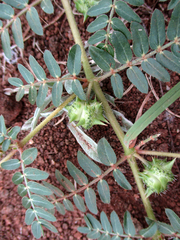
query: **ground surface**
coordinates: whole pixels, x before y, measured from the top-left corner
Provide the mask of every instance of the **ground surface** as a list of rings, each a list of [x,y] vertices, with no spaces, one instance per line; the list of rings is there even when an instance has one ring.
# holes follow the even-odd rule
[[[77,150],[81,150],[75,139],[66,126],[68,121],[66,118],[59,124],[54,126],[60,118],[53,119],[53,120],[35,136],[27,147],[32,146],[37,147],[39,153],[37,159],[33,164],[33,167],[37,167],[42,170],[46,170],[50,175],[48,181],[57,186],[59,186],[54,174],[56,168],[69,178],[66,163],[67,159],[77,165]],[[13,171],[6,171],[2,170],[0,173],[0,240],[20,240],[33,239],[30,228],[24,223],[25,213],[26,210],[22,207],[21,198],[17,193],[17,187],[11,181]],[[139,229],[146,227],[145,218],[146,214],[131,172],[127,162],[119,166],[133,187],[132,191],[126,191],[114,182],[112,175],[105,178],[110,186],[111,196],[111,204],[104,205],[97,196],[99,213],[104,210],[109,217],[111,211],[115,210],[122,221],[124,214],[126,210],[130,211],[134,222]],[[49,49],[55,57],[57,61],[66,61],[69,49],[74,43],[66,18],[61,9],[56,7],[55,15],[48,17],[40,10],[41,16],[48,23],[52,21],[56,16],[60,17],[58,21],[45,29],[45,35],[42,37],[35,37],[34,40],[42,51]],[[180,152],[180,119],[171,114],[164,112],[139,136],[138,141],[145,139],[151,135],[159,133],[162,134],[157,141],[148,143],[144,148],[150,150],[176,152]],[[7,64],[6,72],[4,74],[0,69],[4,80],[1,85],[0,90],[0,114],[4,115],[6,120],[7,126],[22,126],[24,122],[32,116],[36,106],[30,106],[26,97],[19,103],[15,103],[14,95],[10,98],[4,95],[3,91],[7,84],[7,80],[10,75],[17,77],[19,76],[16,65]],[[178,160],[173,168],[173,172],[176,176],[176,181],[170,185],[166,194],[159,195],[152,195],[150,198],[155,214],[158,220],[168,222],[165,213],[165,208],[172,208],[180,217],[180,197],[179,193],[180,185],[179,165]],[[56,213],[57,220],[54,224],[60,233],[54,234],[45,230],[45,237],[41,239],[87,240],[87,238],[76,230],[79,225],[83,225],[83,215],[75,208],[75,212],[67,212],[65,216]],[[145,98],[145,94],[141,94],[134,86],[122,99],[116,101],[117,107],[122,111],[128,119],[134,122],[139,108]],[[102,137],[106,138],[114,150],[118,159],[123,151],[113,130],[110,126],[96,126],[86,132],[94,141],[98,142]],[[169,15],[166,10],[167,4],[154,4],[155,1],[145,1],[149,4],[150,10],[140,9],[138,11],[148,32],[150,12],[155,7],[163,9],[167,19]],[[164,84],[152,78],[153,85],[156,92],[159,97],[167,91],[167,87],[172,88],[179,80],[179,75],[171,72],[171,82],[168,84]],[[28,59],[29,54],[33,55],[39,62],[43,66],[42,54],[36,45],[32,47],[33,36],[25,44],[24,59]],[[76,18],[83,40],[88,40],[89,34],[84,31],[88,23],[83,24],[83,20],[82,16],[77,15]],[[112,95],[112,88],[108,79],[101,84],[104,91]],[[169,108],[175,113],[180,115],[180,100],[178,100]],[[143,113],[156,101],[152,93],[144,108]],[[124,71],[121,75],[123,79],[125,90],[130,86]],[[18,135],[20,139],[27,135],[25,131]],[[61,64],[62,73],[65,74],[67,69]],[[28,28],[24,20],[24,30]],[[18,63],[24,63],[20,57]],[[27,36],[32,33],[30,31],[25,35]],[[152,158],[148,156],[148,161]],[[138,167],[142,168],[141,163]],[[94,186],[95,191],[98,189]]]

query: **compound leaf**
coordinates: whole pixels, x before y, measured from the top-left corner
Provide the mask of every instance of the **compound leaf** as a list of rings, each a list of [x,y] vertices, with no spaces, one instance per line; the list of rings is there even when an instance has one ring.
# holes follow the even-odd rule
[[[144,71],[150,75],[160,80],[161,81],[165,82],[169,82],[170,80],[170,76],[167,70],[160,64],[154,59],[153,58],[149,58],[145,60],[144,60],[141,65],[141,66],[143,70]]]
[[[68,211],[74,211],[74,209],[73,205],[70,200],[66,199],[65,200],[64,198],[63,203],[65,207]]]
[[[28,179],[33,180],[43,180],[47,178],[48,178],[49,174],[47,172],[34,168],[30,167],[26,167],[28,168],[25,168],[24,173]]]
[[[174,213],[175,212],[170,209],[166,208],[165,211],[166,214],[173,228],[176,232],[180,233],[180,218]]]
[[[123,233],[123,229],[118,216],[114,210],[113,212],[111,212],[110,218],[113,229],[114,232],[120,235],[124,234]]]
[[[115,97],[120,98],[123,96],[123,91],[124,89],[122,79],[120,75],[116,73],[112,75],[111,78],[111,86],[112,86]]]
[[[38,239],[40,238],[43,232],[41,225],[38,221],[34,221],[31,226],[31,230],[32,232],[34,237]]]
[[[59,197],[63,197],[64,195],[64,193],[58,188],[47,182],[43,181],[43,184],[52,191],[55,195]]]
[[[133,67],[128,68],[126,72],[128,79],[136,86],[139,91],[143,93],[147,93],[148,91],[148,83],[144,75],[141,70],[137,67],[135,66],[131,66]]]
[[[176,57],[173,53],[166,50],[162,52],[157,54],[156,56],[156,60],[163,66],[171,70],[180,74],[180,58]]]
[[[96,195],[93,189],[89,188],[87,188],[84,193],[85,197],[85,201],[88,208],[93,214],[97,214],[98,213],[96,201]]]
[[[106,180],[103,179],[99,181],[97,186],[99,195],[102,202],[108,204],[110,203],[110,195],[109,186]]]
[[[56,178],[61,185],[69,192],[71,192],[75,191],[75,188],[73,184],[65,177],[64,177],[56,168],[55,173]]]
[[[86,100],[86,96],[84,92],[81,84],[79,80],[75,79],[72,83],[72,89],[75,94],[82,100]]]
[[[86,209],[83,198],[80,196],[76,194],[73,196],[73,199],[74,203],[79,210],[83,212],[87,211],[86,210]]]
[[[17,17],[13,22],[12,27],[12,31],[15,42],[19,48],[23,49],[24,48],[24,44],[23,40],[22,31],[21,22],[19,18]]]
[[[67,67],[69,72],[70,72],[70,74],[74,75],[78,75],[80,73],[81,67],[81,49],[79,45],[77,44],[75,44],[71,49],[69,52],[67,63]]]
[[[118,1],[117,3],[116,1],[115,7],[116,5],[115,9],[116,13],[121,17],[128,21],[129,22],[133,21],[140,22],[141,22],[141,20],[139,16],[130,8],[132,7],[129,7],[126,3],[122,1]]]
[[[100,157],[101,163],[103,163],[105,165],[110,166],[114,164],[115,164],[117,159],[113,149],[112,148],[108,142],[105,138],[103,138],[99,140],[97,148],[99,159]]]
[[[23,150],[22,157],[21,155],[23,161],[25,165],[28,165],[32,163],[36,158],[38,153],[37,148],[33,148],[35,147],[31,148],[30,148],[24,151]]]
[[[170,21],[168,27],[167,32],[167,36],[169,40],[174,40],[176,38],[180,37],[180,2],[179,2],[174,9],[172,13]]]
[[[125,233],[131,236],[134,236],[136,232],[135,227],[132,221],[130,213],[127,211],[126,211],[124,215],[124,219],[123,221],[124,225],[124,229]]]
[[[100,30],[98,31],[91,36],[88,41],[88,43],[92,45],[93,44],[95,44],[102,41],[106,38],[106,31],[104,30]]]
[[[42,37],[43,33],[43,30],[39,17],[37,10],[33,7],[32,7],[27,11],[26,16],[26,18],[28,22],[28,23],[31,28],[37,35],[41,35]]]
[[[113,58],[110,54],[103,50],[93,46],[91,46],[90,45],[89,50],[90,55],[92,58],[101,69],[105,71],[110,71],[110,68],[114,68],[115,66],[115,62]]]
[[[87,30],[89,32],[95,32],[101,29],[106,27],[108,22],[108,16],[103,14],[104,15],[102,15],[97,18],[92,22],[88,25]]]
[[[156,9],[155,10],[153,13],[151,20],[151,26],[150,31],[149,42],[151,49],[155,50],[156,49],[164,44],[166,38],[165,27],[165,23],[163,14],[160,10]]]
[[[28,182],[27,186],[28,186],[30,191],[33,193],[41,195],[52,195],[52,191],[46,187],[41,184],[35,182],[29,181],[31,182]]]
[[[109,12],[111,8],[112,2],[112,0],[101,0],[98,4],[93,6],[88,10],[87,15],[92,17],[95,16],[96,16]]]
[[[83,173],[77,168],[75,166],[72,162],[68,161],[67,162],[67,167],[70,174],[75,180],[78,184],[82,186],[82,185],[86,185],[88,184],[88,180],[84,173]]]
[[[132,52],[130,46],[130,45],[127,39],[124,35],[124,34],[118,31],[114,31],[111,37],[111,40],[113,45],[115,49],[116,55],[116,57],[120,63],[125,64],[130,61],[131,61],[132,57]]]
[[[34,220],[35,216],[35,211],[32,209],[27,209],[26,211],[25,218],[25,222],[27,225],[31,225]]]
[[[129,190],[133,189],[132,188],[130,184],[127,180],[123,173],[118,169],[116,169],[113,171],[113,175],[118,184],[123,188]]]
[[[52,4],[51,0],[44,0],[40,3],[42,4],[40,5],[42,9],[45,13],[50,14],[54,13],[54,8]]]
[[[101,170],[96,164],[80,151],[79,150],[77,154],[78,162],[81,167],[86,173],[92,177],[99,177],[97,176],[101,175]]]
[[[7,161],[2,163],[1,166],[3,169],[8,170],[12,170],[16,169],[20,167],[20,161],[17,159],[11,159]]]
[[[57,78],[61,76],[61,70],[55,59],[52,54],[49,50],[45,50],[43,57],[44,57],[44,60],[51,75],[55,78]]]
[[[55,82],[52,89],[52,100],[55,107],[58,107],[60,105],[61,101],[61,99],[63,88],[62,82],[58,81],[59,82]]]
[[[129,146],[129,142],[137,137],[153,120],[158,116],[167,108],[178,98],[180,97],[180,83],[178,83],[170,90],[159,100],[138,119],[135,123],[128,131],[125,136],[124,141],[125,145],[128,146]]]
[[[128,40],[132,39],[131,38],[131,34],[127,28],[122,21],[118,18],[114,17],[113,19],[112,17],[112,27],[113,29],[121,32],[125,35]]]
[[[132,22],[131,25],[131,30],[133,42],[133,50],[134,54],[138,57],[140,57],[144,55],[148,52],[149,48],[148,37],[146,33],[144,27],[143,29],[142,25],[136,22]]]

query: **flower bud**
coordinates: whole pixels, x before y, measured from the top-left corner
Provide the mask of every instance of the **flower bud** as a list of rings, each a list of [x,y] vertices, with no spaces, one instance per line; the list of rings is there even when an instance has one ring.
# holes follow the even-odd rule
[[[165,158],[165,160],[162,160],[154,158],[152,162],[149,162],[148,166],[147,167],[146,165],[144,170],[140,175],[141,178],[145,184],[147,188],[146,191],[146,196],[148,197],[153,193],[158,193],[158,194],[166,190],[169,182],[171,182],[174,180],[174,176],[172,172],[171,171],[173,165],[175,161],[175,159],[169,162],[167,162]]]

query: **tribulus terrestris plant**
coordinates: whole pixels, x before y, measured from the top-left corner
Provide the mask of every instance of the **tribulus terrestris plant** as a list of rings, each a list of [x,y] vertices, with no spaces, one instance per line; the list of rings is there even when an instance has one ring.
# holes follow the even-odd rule
[[[18,69],[27,84],[20,79],[12,76],[8,80],[11,85],[15,86],[16,100],[20,101],[26,93],[30,103],[37,105],[34,116],[24,124],[23,129],[30,131],[24,139],[18,141],[18,134],[22,129],[17,126],[6,129],[4,117],[0,116],[1,169],[10,170],[18,169],[12,177],[13,184],[18,185],[17,190],[22,199],[22,204],[26,209],[25,220],[26,224],[31,225],[32,234],[38,239],[42,236],[44,227],[55,233],[58,231],[51,222],[57,221],[52,210],[56,209],[60,214],[65,214],[65,210],[73,211],[75,205],[79,211],[83,212],[86,226],[79,226],[78,231],[87,235],[88,239],[114,240],[125,239],[142,239],[146,238],[157,239],[180,239],[180,219],[175,212],[166,207],[165,212],[171,224],[158,221],[158,217],[154,213],[148,197],[153,194],[159,194],[167,190],[168,186],[175,178],[172,172],[172,167],[175,161],[180,157],[180,153],[149,151],[141,149],[149,141],[157,139],[160,135],[150,136],[145,140],[137,139],[140,133],[157,117],[180,97],[180,83],[176,84],[142,115],[141,108],[136,122],[133,124],[120,112],[110,106],[115,106],[114,98],[121,99],[124,93],[121,72],[125,70],[129,80],[141,93],[148,94],[151,84],[148,78],[153,77],[163,82],[170,82],[169,70],[180,74],[180,0],[171,0],[168,4],[168,9],[171,13],[171,18],[165,21],[162,10],[154,9],[151,13],[150,31],[147,32],[137,10],[143,8],[149,9],[144,0],[112,0],[90,1],[76,0],[75,4],[78,11],[83,13],[85,22],[88,16],[95,19],[87,26],[87,31],[92,34],[88,41],[88,53],[86,50],[80,36],[69,0],[61,0],[75,43],[70,49],[67,62],[68,74],[62,76],[60,67],[49,50],[45,50],[43,57],[48,70],[52,77],[47,79],[45,71],[33,56],[29,55],[29,65],[18,64]],[[69,119],[68,127],[77,140],[84,152],[78,150],[77,157],[78,163],[76,167],[71,161],[67,161],[67,168],[71,176],[68,180],[58,169],[55,173],[56,179],[64,189],[55,186],[45,181],[48,177],[49,173],[29,166],[36,158],[38,153],[36,147],[24,149],[27,143],[49,122],[54,118],[62,115]],[[33,32],[38,35],[43,35],[43,28],[37,9],[38,4],[46,14],[52,14],[57,3],[46,0],[37,0],[29,2],[28,0],[3,0],[0,4],[0,28],[3,57],[8,61],[12,60],[13,49],[10,44],[13,38],[18,49],[24,49],[24,41],[21,23],[21,16],[25,14],[26,19]],[[95,216],[98,212],[96,200],[97,193],[104,204],[111,204],[111,193],[107,182],[104,178],[112,173],[114,180],[121,187],[131,192],[132,187],[119,167],[125,160],[129,164],[147,215],[146,219],[148,227],[136,230],[129,211],[124,212],[123,224],[119,221],[119,217],[114,210],[109,216],[104,212],[100,212],[100,218]],[[111,125],[119,141],[119,145],[123,150],[122,158],[118,159],[109,142],[103,137],[96,144],[88,135],[88,130],[95,125]],[[114,95],[103,94],[100,83],[109,77]],[[144,169],[140,171],[137,164],[137,160],[143,163]],[[72,178],[77,184],[77,188],[71,183]],[[148,155],[152,157],[150,161],[146,159]],[[120,126],[117,116],[122,120]],[[97,191],[93,190],[97,183]],[[38,123],[39,118],[45,119]],[[13,36],[9,35],[11,29]],[[88,176],[92,177],[91,182]],[[14,155],[19,157],[13,158]]]

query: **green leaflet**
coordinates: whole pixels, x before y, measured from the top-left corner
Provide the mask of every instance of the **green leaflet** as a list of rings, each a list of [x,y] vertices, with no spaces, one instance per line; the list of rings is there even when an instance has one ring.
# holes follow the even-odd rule
[[[100,158],[102,164],[109,166],[110,166],[116,163],[117,159],[114,151],[108,142],[105,138],[103,138],[99,140],[97,148],[99,158]]]
[[[58,203],[60,202],[55,202],[56,209],[60,214],[65,215],[65,209],[63,205],[64,204]]]
[[[133,42],[133,50],[134,54],[138,57],[142,57],[143,55],[147,54],[147,53],[149,49],[148,37],[146,33],[144,27],[143,29],[142,25],[136,22],[132,22],[131,25],[131,30]]]
[[[130,213],[127,211],[126,211],[124,215],[124,219],[123,221],[124,225],[124,229],[125,233],[131,236],[134,236],[136,232],[135,227],[132,221]]]
[[[47,172],[34,168],[30,167],[26,167],[28,168],[25,168],[24,173],[28,179],[33,180],[43,180],[48,178],[49,174]]]
[[[18,65],[18,69],[21,74],[27,83],[29,83],[29,84],[34,82],[34,78],[31,72],[24,67],[23,65],[19,64]]]
[[[61,70],[55,59],[52,54],[49,50],[45,50],[43,57],[49,71],[51,75],[55,78],[57,78],[61,76]]]
[[[100,215],[101,222],[102,226],[105,231],[106,232],[110,232],[108,233],[112,232],[112,228],[110,223],[107,217],[107,216],[103,210]]]
[[[36,101],[37,96],[37,92],[36,87],[31,85],[29,89],[29,94],[28,98],[29,102],[33,105]]]
[[[148,91],[148,83],[144,75],[140,69],[136,66],[131,66],[133,67],[128,68],[126,72],[128,79],[136,86],[139,91],[143,93],[147,93]]]
[[[35,216],[35,214],[34,210],[30,209],[29,208],[26,212],[25,217],[25,222],[27,225],[31,225],[34,220]]]
[[[23,40],[22,31],[21,22],[19,18],[17,17],[13,22],[12,27],[12,31],[15,42],[19,48],[23,49],[24,48],[24,44]]]
[[[161,233],[166,234],[172,235],[175,231],[174,230],[172,227],[172,226],[162,222],[157,222],[158,229]]]
[[[122,79],[120,75],[116,73],[117,74],[113,74],[111,77],[111,86],[112,86],[115,97],[120,98],[123,96],[123,91],[124,89]]]
[[[135,124],[130,128],[126,134],[124,140],[124,144],[125,142],[126,146],[129,146],[129,142],[137,137],[153,120],[158,116],[168,107],[178,98],[180,97],[180,83],[178,83],[170,90],[159,100],[135,122]]]
[[[36,221],[34,221],[31,226],[31,230],[33,234],[34,237],[38,239],[40,238],[43,232],[42,228],[40,223]]]
[[[66,210],[70,211],[74,211],[74,208],[70,200],[66,199],[64,199],[63,201],[64,207],[65,205]]]
[[[39,107],[40,108],[44,103],[46,96],[47,96],[48,88],[47,84],[44,83],[40,85],[36,100],[37,107]]]
[[[42,81],[46,79],[46,75],[44,69],[43,69],[32,55],[30,55],[29,58],[29,62],[32,69],[37,78],[38,81]]]
[[[11,159],[7,161],[2,163],[1,166],[2,168],[8,170],[12,170],[16,169],[20,167],[20,161],[17,159]]]
[[[62,82],[58,81],[54,83],[52,90],[52,101],[55,107],[58,107],[59,106],[61,102],[61,98],[63,89],[63,85]]]
[[[112,0],[101,0],[98,4],[93,6],[88,10],[87,15],[92,17],[95,16],[96,16],[109,12],[111,8],[112,2]]]
[[[26,5],[27,3],[28,5],[28,0],[3,0],[4,2],[12,6],[13,7],[14,7],[18,9],[23,9]]]
[[[75,191],[75,188],[73,184],[65,177],[56,169],[55,174],[56,178],[61,185],[69,192],[71,192]]]
[[[21,157],[25,165],[29,165],[30,164],[36,159],[38,152],[37,153],[37,148],[30,148],[24,151],[23,152]]]
[[[157,224],[154,222],[150,224],[150,226],[146,228],[139,231],[140,235],[142,235],[142,236],[147,238],[151,237],[156,233],[157,229]]]
[[[180,2],[179,2],[174,9],[172,15],[171,14],[171,19],[168,26],[167,32],[167,36],[169,40],[174,40],[176,38],[180,37]]]
[[[68,161],[67,162],[67,167],[70,174],[75,180],[78,184],[82,186],[82,185],[86,185],[88,184],[88,180],[84,173],[83,173],[77,168],[75,166],[72,162]]]
[[[116,55],[116,57],[120,63],[125,64],[130,61],[131,61],[132,57],[132,52],[130,48],[130,45],[127,39],[124,35],[124,34],[118,31],[114,31],[112,35],[111,36],[111,40],[113,45],[115,49]]]
[[[164,16],[162,12],[157,9],[154,10],[151,20],[151,25],[149,38],[149,42],[151,49],[155,50],[156,49],[164,44],[166,37],[165,29],[165,25]]]
[[[31,202],[29,198],[25,196],[22,198],[22,203],[23,207],[25,207],[27,209],[31,207]]]
[[[5,140],[2,145],[2,151],[6,152],[7,151],[9,147],[11,142],[10,139],[5,139]],[[9,170],[11,170],[10,168]]]
[[[169,10],[170,10],[174,8],[179,2],[179,0],[172,0],[169,2],[168,9]]]
[[[87,218],[86,223],[89,228],[92,228],[97,230],[101,230],[102,228],[102,227],[99,221],[90,214],[85,215],[87,216]],[[90,223],[90,227],[89,224],[87,224],[87,220],[90,220],[88,222]]]
[[[27,184],[28,186],[30,191],[33,193],[41,195],[46,195],[48,196],[52,194],[52,191],[41,184],[31,181]]]
[[[18,187],[17,192],[18,190],[18,194],[22,197],[23,197],[27,194],[27,190],[25,186],[23,184],[19,184]]]
[[[117,183],[123,188],[129,190],[133,189],[132,188],[130,184],[127,180],[123,173],[118,169],[116,169],[113,171],[113,175]]]
[[[177,57],[172,53],[166,50],[162,52],[157,54],[156,56],[156,60],[163,66],[175,72],[180,73],[180,58]]]
[[[0,133],[1,133],[5,135],[7,132],[5,124],[5,121],[3,115],[0,115]]]
[[[84,193],[85,197],[85,201],[88,208],[93,214],[97,214],[98,213],[96,199],[96,195],[93,189],[89,188],[87,188]]]
[[[16,94],[16,101],[20,101],[24,95],[24,91],[25,91],[23,86],[20,88],[19,88],[18,92]]]
[[[100,30],[98,31],[91,36],[88,41],[88,43],[92,45],[93,44],[95,44],[102,41],[106,38],[106,31],[104,30]]]
[[[32,7],[27,11],[26,16],[26,18],[28,22],[28,23],[31,28],[37,35],[41,35],[42,37],[43,33],[43,30],[39,17],[37,10],[33,7]]]
[[[87,30],[89,32],[96,32],[96,31],[106,27],[108,22],[108,16],[106,15],[102,15],[100,16],[88,25]]]
[[[24,179],[22,174],[20,172],[16,172],[13,176],[12,179],[13,183],[17,185],[20,185],[18,184],[22,183],[23,179]]]
[[[89,50],[90,55],[92,58],[101,69],[105,71],[110,71],[110,69],[115,67],[115,63],[114,59],[110,54],[103,50],[93,46],[91,46],[90,45]]]
[[[169,82],[170,80],[170,76],[167,70],[160,64],[154,59],[153,58],[149,58],[145,60],[144,60],[141,65],[141,66],[143,70],[144,71],[150,75],[160,80],[161,81],[165,82]]]
[[[55,222],[56,220],[56,218],[50,213],[42,208],[38,207],[36,207],[33,209],[37,212],[35,213],[42,218],[46,219],[46,220]]]
[[[176,215],[178,214],[173,213],[175,212],[170,209],[166,208],[165,211],[166,214],[173,228],[176,232],[180,233],[180,218]]]
[[[8,79],[8,82],[12,85],[18,87],[19,87],[23,86],[23,83],[21,79],[13,77],[12,77]]]
[[[18,126],[13,127],[8,133],[8,135],[11,139],[15,140],[17,138],[17,134],[20,132],[21,128]]]
[[[14,15],[14,9],[10,6],[6,4],[0,3],[0,18],[5,19],[11,19]]]
[[[99,181],[97,186],[99,195],[102,202],[108,204],[110,203],[110,195],[109,186],[106,180],[103,179]]]
[[[116,6],[115,10],[118,15],[123,18],[129,22],[133,21],[140,22],[141,22],[141,20],[139,16],[124,2],[122,1],[117,1],[115,5],[116,5]]]
[[[173,44],[171,47],[171,50],[174,55],[179,58],[180,58],[180,46],[177,42],[177,44]]]
[[[96,164],[80,151],[79,150],[77,154],[78,162],[81,167],[86,173],[92,177],[96,177],[100,175],[101,175],[101,170]]]
[[[85,101],[86,100],[86,96],[83,89],[81,84],[79,80],[75,79],[74,81],[73,79],[72,85],[72,89],[73,91],[80,99]]]
[[[57,229],[50,223],[47,221],[43,219],[39,219],[41,224],[52,232],[57,233],[58,233]]]
[[[69,71],[71,75],[78,75],[80,73],[81,67],[81,49],[79,45],[77,44],[75,44],[71,49],[68,56],[67,66],[68,70]]]
[[[64,193],[58,188],[47,182],[43,181],[43,184],[52,191],[55,195],[59,197],[63,197],[64,195]]]
[[[118,18],[114,17],[113,19],[112,17],[112,27],[113,29],[121,32],[125,35],[128,40],[132,39],[131,38],[131,34],[127,28],[122,21]]]
[[[124,234],[123,233],[123,229],[118,216],[114,210],[113,212],[111,212],[110,218],[113,229],[114,232],[120,235]]]
[[[12,54],[10,44],[10,39],[7,27],[6,29],[3,30],[1,34],[1,40],[2,46],[5,56],[9,59],[13,58],[12,57]]]
[[[31,198],[33,202],[33,204],[34,204],[41,207],[49,209],[53,209],[54,207],[54,205],[49,201],[45,198],[43,197],[45,196],[42,197],[38,195],[33,194],[32,193]]]
[[[87,211],[86,210],[86,209],[83,198],[80,196],[76,194],[73,196],[73,199],[74,203],[79,210],[83,212]]]
[[[43,0],[40,5],[42,9],[45,13],[50,14],[54,13],[54,8],[52,4],[51,0]]]

